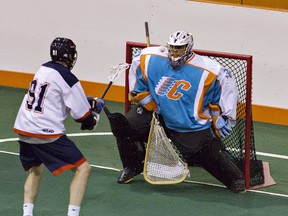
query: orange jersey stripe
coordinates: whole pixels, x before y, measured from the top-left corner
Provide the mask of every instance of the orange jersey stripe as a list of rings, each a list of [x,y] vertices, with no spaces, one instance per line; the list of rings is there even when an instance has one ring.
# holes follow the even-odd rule
[[[60,137],[64,135],[64,133],[58,134],[35,134],[20,130],[14,128],[13,131],[16,133],[26,136],[36,138],[56,138]]]
[[[85,162],[86,160],[86,159],[84,156],[83,158],[76,162],[77,163],[72,164],[68,164],[52,172],[52,173],[54,176],[58,175],[67,170],[69,170],[79,166]]]

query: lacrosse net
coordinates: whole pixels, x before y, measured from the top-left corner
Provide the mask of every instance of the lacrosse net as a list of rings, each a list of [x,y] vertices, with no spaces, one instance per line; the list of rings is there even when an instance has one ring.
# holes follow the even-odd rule
[[[239,95],[239,102],[237,106],[237,123],[230,135],[222,140],[226,148],[235,159],[236,159],[238,167],[245,172],[245,178],[246,188],[253,186],[264,184],[264,174],[262,161],[257,159],[254,137],[254,131],[252,117],[252,56],[248,55],[226,53],[200,50],[193,50],[194,52],[212,59],[218,62],[225,67],[229,68],[236,79]],[[139,54],[139,51],[147,46],[145,43],[127,42],[126,45],[126,62],[131,64],[133,56]],[[128,99],[129,85],[128,73],[126,73],[125,94],[125,111],[127,112],[130,108],[131,104]]]

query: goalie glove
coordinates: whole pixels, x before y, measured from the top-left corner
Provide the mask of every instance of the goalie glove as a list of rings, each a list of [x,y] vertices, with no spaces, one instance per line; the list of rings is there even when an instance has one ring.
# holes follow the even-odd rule
[[[105,104],[105,101],[103,99],[99,98],[93,98],[92,96],[88,96],[87,99],[91,107],[91,109],[92,111],[97,113],[100,114]]]
[[[130,92],[128,96],[129,97],[129,101],[133,104],[139,104],[147,110],[150,111],[154,111],[158,110],[158,109],[157,105],[155,101],[151,95],[149,91],[145,92],[138,93],[133,91],[134,92]]]
[[[209,106],[211,110],[213,127],[214,127],[214,130],[218,138],[224,138],[229,135],[232,130],[232,129],[228,120],[225,116],[221,116],[221,109],[219,105],[209,103]]]

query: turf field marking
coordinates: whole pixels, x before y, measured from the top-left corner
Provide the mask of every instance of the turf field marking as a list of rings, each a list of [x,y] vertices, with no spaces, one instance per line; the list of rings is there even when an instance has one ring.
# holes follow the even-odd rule
[[[66,135],[71,137],[84,136],[96,136],[94,135],[98,136],[101,135],[99,136],[104,135],[104,136],[107,135],[113,135],[113,133],[111,132],[96,132],[94,133],[76,133],[68,134]]]
[[[288,157],[288,156],[275,154],[260,152],[256,152],[256,155],[259,155],[269,157],[282,159],[286,159],[287,161]]]
[[[90,165],[93,167],[101,169],[110,170],[116,171],[120,171],[120,169],[110,167],[95,165]]]
[[[288,195],[284,194],[275,193],[263,191],[255,190],[247,190],[248,192],[259,193],[268,195],[277,196],[288,198]],[[225,186],[216,184],[201,182],[188,180],[184,180],[184,182],[188,183],[197,184],[211,186],[217,187],[226,188]]]
[[[18,141],[18,138],[9,138],[7,139],[0,139],[0,143],[6,142],[17,141]]]
[[[13,155],[19,155],[19,153],[12,152],[4,151],[0,150],[0,154],[1,153]]]

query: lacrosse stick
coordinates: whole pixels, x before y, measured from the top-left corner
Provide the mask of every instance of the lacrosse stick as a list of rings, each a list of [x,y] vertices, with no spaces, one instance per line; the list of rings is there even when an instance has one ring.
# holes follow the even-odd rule
[[[121,63],[115,66],[111,67],[110,66],[110,70],[108,74],[109,81],[110,81],[106,88],[102,94],[103,95],[99,98],[96,97],[96,98],[91,97],[91,98],[87,97],[89,103],[91,107],[94,112],[92,113],[95,113],[94,118],[97,121],[95,122],[98,123],[100,119],[100,112],[102,111],[102,107],[103,109],[105,103],[103,99],[113,83],[118,79],[123,71],[128,69],[130,65],[126,63]],[[96,124],[95,128],[98,125]],[[90,99],[92,98],[92,100]]]
[[[173,147],[171,141],[167,136],[164,130],[156,116],[155,112],[152,119],[151,125],[146,151],[143,174],[146,181],[151,184],[174,184],[179,183],[185,180],[189,173],[188,165],[180,158],[180,156]]]
[[[129,68],[130,64],[125,63],[121,63],[117,65],[116,66],[110,67],[110,71],[108,75],[109,81],[110,81],[103,93],[101,97],[99,98],[103,99],[113,83],[120,77],[121,73]]]
[[[121,63],[115,66],[111,67],[110,66],[110,70],[108,74],[109,81],[110,81],[106,88],[102,94],[103,95],[99,98],[94,98],[94,101],[92,96],[92,100],[88,103],[90,103],[92,109],[95,109],[95,112],[99,114],[104,106],[104,100],[103,100],[106,94],[110,88],[113,83],[118,79],[123,71],[128,69],[130,66],[129,64],[125,63]],[[95,121],[99,121],[99,116],[98,119]],[[99,105],[96,104],[100,103],[99,104]],[[99,100],[101,101],[98,101]]]

